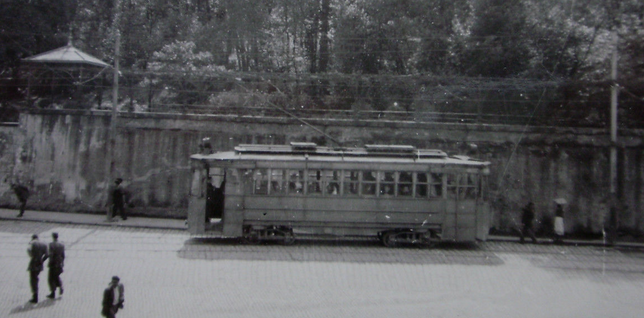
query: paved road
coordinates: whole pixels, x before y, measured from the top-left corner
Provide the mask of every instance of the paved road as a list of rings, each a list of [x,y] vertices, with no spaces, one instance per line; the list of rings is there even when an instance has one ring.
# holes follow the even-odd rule
[[[99,317],[102,292],[112,275],[119,275],[126,287],[126,307],[117,317],[467,317],[641,317],[644,307],[644,251],[635,250],[619,250],[590,246],[522,245],[510,242],[496,242],[465,246],[444,246],[429,250],[413,248],[383,248],[373,241],[302,241],[293,246],[267,245],[241,245],[229,240],[192,240],[183,230],[120,228],[86,225],[72,225],[5,220],[0,222],[0,317]],[[55,300],[46,300],[46,271],[41,274],[41,303],[28,305],[29,293],[26,247],[32,233],[37,233],[48,243],[52,231],[58,232],[67,249],[67,260],[64,274],[65,295]]]

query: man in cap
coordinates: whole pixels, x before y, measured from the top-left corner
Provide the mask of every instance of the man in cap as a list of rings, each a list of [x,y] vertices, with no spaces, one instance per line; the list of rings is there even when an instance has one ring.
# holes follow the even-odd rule
[[[53,241],[49,245],[49,261],[48,265],[49,269],[48,276],[48,281],[51,292],[47,297],[51,299],[55,298],[55,294],[56,288],[60,288],[60,295],[64,293],[62,282],[59,275],[63,272],[64,261],[65,257],[65,248],[63,244],[58,241],[58,233],[54,232],[52,236]]]
[[[108,286],[104,291],[102,305],[102,316],[109,318],[114,318],[119,309],[123,309],[124,297],[124,286],[120,282],[120,278],[117,276],[113,276]]]
[[[47,245],[44,243],[39,241],[37,235],[33,234],[27,250],[30,260],[29,265],[27,270],[30,272],[30,283],[32,294],[32,299],[29,301],[32,303],[38,303],[38,289],[39,275],[43,268],[43,263],[48,257]]]

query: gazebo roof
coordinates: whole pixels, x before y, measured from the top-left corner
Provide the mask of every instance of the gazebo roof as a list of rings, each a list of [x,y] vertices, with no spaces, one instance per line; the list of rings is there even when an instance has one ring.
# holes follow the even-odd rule
[[[47,63],[74,64],[86,64],[101,67],[110,67],[110,65],[93,56],[81,51],[70,44],[66,46],[23,59],[24,62]]]

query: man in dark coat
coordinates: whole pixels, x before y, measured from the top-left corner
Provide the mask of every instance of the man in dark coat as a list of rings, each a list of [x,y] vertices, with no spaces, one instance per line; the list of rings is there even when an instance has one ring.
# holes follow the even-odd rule
[[[30,194],[28,188],[22,185],[13,183],[12,182],[11,187],[20,203],[20,211],[17,217],[22,217],[24,213],[26,205],[28,199]]]
[[[538,243],[534,233],[533,226],[533,222],[535,217],[534,204],[533,202],[529,202],[523,209],[522,220],[522,225],[523,225],[520,238],[520,241],[522,244],[525,243],[525,236],[528,235],[532,240],[534,244]]]
[[[65,248],[63,244],[58,241],[58,233],[54,232],[52,235],[53,241],[49,245],[49,261],[48,265],[49,269],[48,276],[48,281],[51,293],[47,297],[51,299],[55,298],[55,294],[56,288],[60,288],[60,295],[64,293],[62,282],[59,275],[63,272],[64,261],[65,257]]]
[[[29,247],[27,251],[30,258],[28,269],[27,269],[30,273],[30,284],[32,292],[32,299],[29,301],[32,303],[38,303],[38,284],[39,280],[38,276],[43,269],[43,263],[48,257],[47,245],[45,243],[38,241],[38,236],[34,234],[29,244]]]
[[[112,194],[112,216],[116,216],[118,212],[123,220],[127,220],[127,216],[125,208],[126,194],[124,190],[121,185],[123,179],[117,178],[115,181],[115,186],[112,191],[111,196]]]
[[[104,291],[103,295],[102,308],[101,314],[105,317],[110,318],[114,318],[119,309],[123,309],[124,299],[124,288],[123,284],[119,283],[121,279],[117,276],[113,276],[111,281],[108,286]]]

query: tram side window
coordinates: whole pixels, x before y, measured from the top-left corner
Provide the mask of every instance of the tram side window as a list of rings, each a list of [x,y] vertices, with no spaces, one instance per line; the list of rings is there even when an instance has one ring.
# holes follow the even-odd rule
[[[459,183],[459,199],[476,199],[478,194],[478,174],[466,173],[461,175],[461,179]]]
[[[427,192],[428,186],[427,181],[428,183],[427,173],[420,172],[416,174],[416,197],[427,197]]]
[[[384,172],[380,172],[380,195],[390,196],[394,195],[395,179],[395,172],[390,172],[386,171]]]
[[[410,172],[400,172],[399,174],[398,187],[398,196],[411,196],[412,194],[413,182],[413,174]]]
[[[458,175],[457,174],[449,173],[451,174],[447,174],[447,198],[450,199],[456,199],[457,197],[457,179]]]
[[[321,170],[308,170],[308,177],[307,194],[312,195],[320,195],[322,194],[323,184],[323,171]]]
[[[361,194],[364,195],[375,195],[376,193],[377,177],[377,171],[363,171],[362,174],[362,190]]]
[[[442,197],[443,183],[443,174],[441,173],[431,173],[430,176],[431,176],[430,185],[430,197],[435,198],[437,198]]]
[[[343,186],[343,195],[348,196],[357,196],[359,192],[358,193],[359,179],[359,172],[357,171],[344,171]]]
[[[253,185],[254,183],[253,192],[255,194],[259,194],[263,195],[268,194],[268,190],[269,178],[268,169],[267,169],[261,168],[263,169],[255,169],[253,175]]]
[[[326,187],[326,194],[332,196],[340,195],[340,171],[327,171],[326,174],[328,182],[327,186]]]
[[[280,194],[284,194],[286,189],[285,185],[286,183],[284,178],[285,174],[284,170],[280,169],[272,169],[271,172],[271,180],[270,185],[271,183],[270,193],[279,195]]]
[[[288,190],[289,194],[295,194],[299,195],[303,194],[304,190],[303,186],[304,184],[304,171],[300,170],[289,170],[288,173]]]

